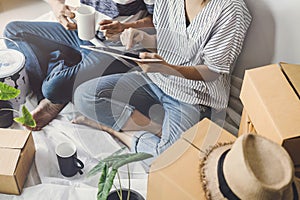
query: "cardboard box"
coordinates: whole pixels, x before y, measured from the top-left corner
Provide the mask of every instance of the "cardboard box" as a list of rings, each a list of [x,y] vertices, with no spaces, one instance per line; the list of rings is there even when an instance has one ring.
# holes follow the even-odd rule
[[[181,200],[185,199],[194,200],[205,199],[204,193],[201,182],[199,168],[200,160],[204,155],[203,153],[205,149],[219,142],[227,142],[235,140],[235,136],[221,128],[219,126],[207,119],[204,119],[198,123],[183,134],[181,138],[163,153],[152,163],[148,179],[148,183],[147,200],[155,200],[164,199]]]
[[[290,155],[296,167],[300,165],[300,102],[299,98],[300,90],[300,65],[296,65],[283,63],[279,63],[249,70],[246,71],[241,91],[240,98],[244,106],[240,127],[239,135],[250,132],[259,134],[264,136],[267,138],[276,142],[284,147]]]
[[[15,194],[19,194],[21,193],[30,168],[34,158],[35,150],[33,138],[30,131],[24,130],[0,129],[0,193]]]

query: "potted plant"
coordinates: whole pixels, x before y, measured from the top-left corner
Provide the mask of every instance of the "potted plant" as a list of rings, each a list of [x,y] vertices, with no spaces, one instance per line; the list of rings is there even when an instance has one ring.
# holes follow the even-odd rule
[[[16,112],[20,114],[19,112],[13,109],[9,101],[8,100],[16,98],[20,93],[20,90],[17,89],[13,87],[2,82],[0,82],[0,115],[1,113],[0,122],[0,126],[3,122],[3,127],[1,126],[2,128],[8,127],[13,123],[8,120],[14,119],[13,120],[15,121],[22,124],[23,125],[34,128],[36,125],[36,123],[31,114],[28,110],[23,104],[22,108],[22,112],[20,116],[14,118],[12,112]]]
[[[99,180],[98,187],[97,200],[114,200],[118,199],[123,200],[144,200],[143,196],[136,192],[130,189],[130,174],[128,164],[130,163],[140,161],[152,157],[152,154],[142,153],[130,153],[120,154],[125,149],[123,148],[105,158],[99,161],[97,165],[88,172],[88,176],[91,176],[101,172]],[[128,171],[129,189],[125,189],[121,187],[120,178],[118,173],[118,169],[126,164]],[[113,181],[117,175],[120,184],[120,188],[115,190],[116,191],[110,192],[113,185]]]

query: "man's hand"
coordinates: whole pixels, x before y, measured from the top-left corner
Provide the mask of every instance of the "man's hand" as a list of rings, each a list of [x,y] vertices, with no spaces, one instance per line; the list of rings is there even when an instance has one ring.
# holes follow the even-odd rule
[[[123,32],[125,28],[125,25],[122,23],[118,21],[108,20],[103,20],[99,22],[100,27],[99,30],[103,32],[106,39],[111,40],[118,40],[121,32]]]
[[[73,30],[77,29],[77,25],[69,20],[68,18],[72,19],[76,16],[75,15],[72,11],[73,9],[70,7],[59,1],[52,1],[51,6],[55,15],[55,16],[59,22],[61,24],[68,30]]]

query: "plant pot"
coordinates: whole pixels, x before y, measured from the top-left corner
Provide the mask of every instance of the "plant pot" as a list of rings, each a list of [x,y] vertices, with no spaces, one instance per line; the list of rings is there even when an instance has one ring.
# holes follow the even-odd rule
[[[0,110],[0,128],[6,128],[10,127],[13,123],[13,111],[4,110]],[[0,109],[2,109],[7,108],[12,109],[12,105],[11,102],[7,101],[2,101],[1,99],[0,104]]]
[[[130,192],[130,198],[128,199],[133,200],[145,200],[143,196],[137,192],[131,189]],[[112,191],[108,196],[107,200],[118,200],[120,199],[118,195],[117,191]],[[122,198],[123,200],[127,200],[128,190],[129,189],[122,189]],[[118,191],[120,191],[119,189]]]

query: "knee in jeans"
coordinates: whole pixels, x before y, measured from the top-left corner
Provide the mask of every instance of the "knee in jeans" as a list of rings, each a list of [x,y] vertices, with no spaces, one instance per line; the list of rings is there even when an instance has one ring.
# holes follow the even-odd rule
[[[51,102],[60,104],[64,104],[70,101],[71,100],[72,90],[74,88],[68,88],[66,82],[63,80],[55,80],[51,81],[44,81],[42,87],[42,92],[43,96],[51,101]]]
[[[92,102],[90,102],[95,100],[95,96],[92,91],[94,90],[92,85],[89,84],[89,82],[84,82],[84,83],[78,86],[75,91],[73,97],[73,101],[78,110],[83,111],[87,109],[87,106],[91,106]]]

